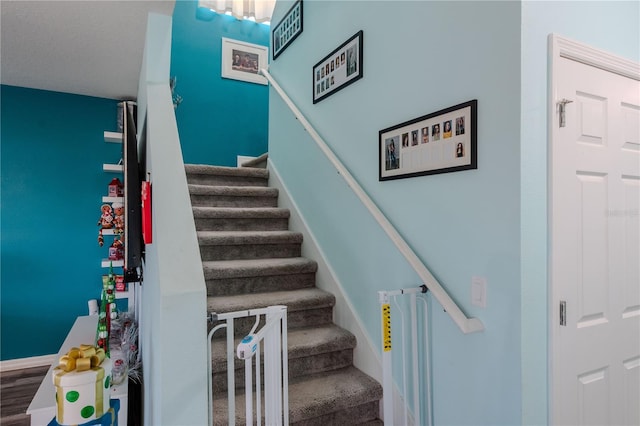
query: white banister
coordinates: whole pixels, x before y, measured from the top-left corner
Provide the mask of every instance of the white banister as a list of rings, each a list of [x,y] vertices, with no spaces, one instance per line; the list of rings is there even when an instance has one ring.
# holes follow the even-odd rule
[[[276,81],[266,69],[261,69],[261,73],[269,82],[302,125],[346,182],[373,216],[424,283],[464,334],[485,330],[482,322],[476,318],[468,318],[448,294],[393,226],[345,167]]]

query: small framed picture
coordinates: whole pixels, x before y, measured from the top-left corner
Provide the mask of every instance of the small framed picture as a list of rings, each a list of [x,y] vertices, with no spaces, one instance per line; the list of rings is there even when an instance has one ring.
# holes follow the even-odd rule
[[[381,181],[427,175],[477,169],[477,100],[471,100],[379,131],[379,180]]]
[[[260,69],[266,68],[268,61],[268,48],[264,46],[248,43],[226,38],[222,38],[222,77],[254,83],[266,85],[267,81],[266,78],[259,74]]]
[[[302,0],[298,0],[285,15],[283,19],[273,28],[272,35],[272,56],[274,60],[303,32],[303,15],[302,11],[303,5]]]
[[[314,104],[339,91],[363,77],[363,31],[361,30],[346,41],[315,65],[312,70],[314,78],[318,71],[323,72],[329,77],[330,84],[328,84],[326,90],[317,90],[314,79],[312,86]]]

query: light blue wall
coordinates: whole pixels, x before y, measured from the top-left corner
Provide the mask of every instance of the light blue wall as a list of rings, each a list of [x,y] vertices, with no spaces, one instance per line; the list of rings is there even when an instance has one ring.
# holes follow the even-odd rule
[[[247,21],[241,21],[229,16],[198,12],[196,0],[177,0],[173,15],[171,75],[177,77],[176,92],[185,99],[176,111],[184,162],[236,166],[236,155],[257,156],[267,151],[268,105],[268,86],[221,78],[221,46],[223,37],[265,46],[269,44],[269,26]]]
[[[640,60],[640,3],[636,1],[589,1],[585,2],[569,1],[525,1],[522,7],[522,126],[521,134],[522,197],[522,311],[523,423],[533,425],[546,424],[548,411],[547,396],[547,306],[548,302],[547,281],[547,189],[547,81],[548,59],[547,38],[550,33],[555,33],[635,61]]]
[[[481,334],[463,335],[437,303],[433,302],[433,377],[435,424],[480,425],[518,424],[521,418],[520,381],[520,146],[520,2],[306,2],[304,6],[304,32],[271,66],[273,74],[359,182],[467,314],[481,318],[487,329]],[[373,341],[380,343],[378,290],[420,285],[416,276],[326,160],[273,91],[270,99],[269,154],[314,233]],[[478,99],[478,170],[382,182],[378,181],[378,130],[470,99]],[[364,78],[314,106],[311,100],[312,66],[360,29],[364,31]],[[483,310],[470,305],[470,284],[472,275],[485,276],[488,282],[488,308]],[[279,1],[273,22],[277,22],[292,4]]]
[[[97,241],[101,200],[113,175],[102,173],[102,163],[117,162],[120,157],[120,146],[104,143],[103,130],[116,130],[116,102],[111,100],[7,86],[1,88],[1,215],[1,359],[5,360],[56,353],[78,315],[88,315],[87,300],[100,297],[102,269],[99,262],[106,254],[106,248],[99,248]]]

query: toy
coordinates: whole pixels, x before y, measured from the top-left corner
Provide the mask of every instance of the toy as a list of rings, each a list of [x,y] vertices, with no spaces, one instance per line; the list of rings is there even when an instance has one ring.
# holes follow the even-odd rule
[[[98,225],[101,227],[99,231],[98,242],[100,247],[102,247],[104,243],[103,232],[104,229],[112,229],[114,220],[112,207],[108,204],[103,204],[101,207],[101,211],[102,213],[98,222]]]
[[[111,197],[120,197],[124,196],[124,186],[122,182],[117,178],[113,178],[111,182],[109,183],[108,188],[108,196]]]
[[[117,234],[124,234],[124,207],[123,203],[119,202],[114,202],[112,205],[114,216],[113,222],[114,232]]]
[[[108,257],[109,260],[120,260],[124,259],[124,246],[123,242],[119,238],[115,238],[112,244],[109,248],[109,252]]]

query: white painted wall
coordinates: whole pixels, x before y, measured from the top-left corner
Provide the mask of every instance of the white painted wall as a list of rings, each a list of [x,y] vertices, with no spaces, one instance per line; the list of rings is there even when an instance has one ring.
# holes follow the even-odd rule
[[[171,18],[159,15],[149,15],[142,82],[144,96],[139,97],[138,102],[144,101],[146,105],[141,105],[140,111],[146,111],[146,160],[152,186],[152,207],[153,243],[146,246],[140,327],[144,377],[144,425],[207,425],[207,370],[206,307],[206,289],[189,196],[169,86],[168,61],[170,56]],[[139,123],[144,123],[144,112]]]

